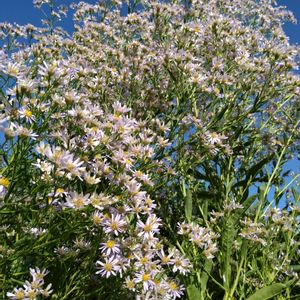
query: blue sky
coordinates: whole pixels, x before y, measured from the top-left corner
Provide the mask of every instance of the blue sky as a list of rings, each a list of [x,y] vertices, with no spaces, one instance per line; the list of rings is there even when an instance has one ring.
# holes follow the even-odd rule
[[[29,23],[36,25],[40,24],[41,13],[33,7],[32,0],[1,0],[0,22],[14,22],[18,23],[22,25]],[[290,38],[290,43],[300,43],[300,0],[278,0],[278,4],[287,6],[289,10],[293,11],[294,14],[299,21],[297,25],[289,24],[286,25],[285,28],[287,34]],[[58,0],[58,3],[68,5],[74,2],[80,2],[75,0]],[[64,24],[68,29],[72,29],[72,23],[70,20]],[[93,3],[97,1],[89,0],[85,2]]]

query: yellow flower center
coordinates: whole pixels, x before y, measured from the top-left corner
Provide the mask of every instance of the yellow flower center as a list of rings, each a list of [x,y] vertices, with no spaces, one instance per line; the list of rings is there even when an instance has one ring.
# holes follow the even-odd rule
[[[100,224],[102,219],[101,218],[99,215],[94,215],[93,217],[93,221],[95,225],[99,225]]]
[[[107,175],[110,173],[110,169],[109,166],[106,166],[103,171],[104,174]]]
[[[117,222],[113,221],[110,226],[112,230],[117,230],[119,227]]]
[[[175,263],[176,266],[181,266],[181,261],[180,260],[176,260]]]
[[[200,33],[198,32],[200,32],[200,28],[197,24],[194,28],[194,32]]]
[[[166,256],[164,256],[160,259],[163,261],[161,262],[165,264],[169,262],[170,259]]]
[[[25,110],[24,115],[29,118],[32,116],[32,112],[29,110]]]
[[[152,199],[148,197],[147,197],[145,201],[146,205],[151,205],[152,203]]]
[[[150,279],[150,275],[146,273],[142,275],[142,280],[144,281],[148,281]]]
[[[112,270],[113,266],[111,263],[106,263],[104,266],[104,270],[108,272]]]
[[[34,281],[31,283],[31,286],[33,289],[37,289],[41,287],[41,285],[39,281]],[[43,277],[42,274],[36,274],[36,278],[40,280],[44,278]]]
[[[127,282],[127,286],[129,289],[133,289],[134,287],[135,286],[133,281],[131,280]]]
[[[106,244],[107,248],[113,248],[115,244],[115,241],[111,240],[109,240],[109,242],[108,240]]]
[[[142,176],[144,174],[140,171],[136,171],[135,174],[137,178],[138,176],[138,178]]]
[[[64,189],[62,188],[57,188],[56,193],[63,193],[64,191]]]
[[[1,179],[0,177],[0,185],[1,185],[7,188],[8,187],[10,182],[9,181],[6,177],[2,177]]]
[[[178,288],[178,287],[175,282],[170,282],[169,284],[169,288],[174,291],[175,290],[179,289]]]
[[[76,208],[80,208],[84,206],[85,203],[83,198],[77,198],[73,200],[74,205]]]
[[[36,299],[37,293],[36,294],[35,290],[31,290],[27,292],[27,297],[30,299]]]
[[[144,257],[143,256],[140,260],[140,263],[144,265],[145,264],[148,262],[148,258]]]
[[[152,228],[152,226],[150,225],[145,225],[144,228],[145,233],[146,232],[150,232]]]
[[[131,164],[131,160],[127,158],[125,161],[125,164],[129,164],[130,165]]]
[[[19,300],[24,299],[25,294],[24,293],[22,290],[20,290],[15,293],[16,300]]]
[[[69,171],[73,171],[75,169],[75,165],[72,163],[68,163],[67,166],[67,170]]]

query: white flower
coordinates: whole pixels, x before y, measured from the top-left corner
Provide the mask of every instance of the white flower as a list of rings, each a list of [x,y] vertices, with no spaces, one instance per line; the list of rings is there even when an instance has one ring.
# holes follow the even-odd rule
[[[13,292],[7,292],[6,296],[13,300],[20,300],[25,299],[25,292],[23,288],[14,288]]]
[[[34,140],[36,140],[36,136],[37,137],[39,136],[32,131],[32,130],[27,128],[20,125],[15,125],[16,129],[14,130],[16,130],[16,134],[20,136],[21,137],[30,137]]]
[[[205,137],[207,142],[210,144],[214,145],[217,144],[222,144],[222,140],[226,139],[228,138],[223,135],[221,135],[215,132],[211,132],[213,133],[206,133],[206,137]]]
[[[160,252],[157,253],[160,259],[161,259],[161,263],[164,264],[170,264],[170,259],[172,258],[173,254],[172,250],[170,254],[169,252],[169,255],[167,255],[165,254],[163,249],[161,249]]]
[[[155,285],[155,284],[153,280],[153,272],[143,272],[136,274],[134,281],[136,283],[142,283],[144,293],[145,292],[146,292],[150,289],[152,289]]]
[[[35,117],[32,112],[32,111],[25,107],[24,107],[19,110],[20,117],[25,119],[26,121],[27,122],[31,124],[35,121]]]
[[[85,206],[89,204],[89,199],[90,195],[89,194],[85,195],[83,195],[83,193],[78,194],[77,192],[70,192],[70,194],[71,195],[67,196],[66,201],[64,204],[65,207],[73,208],[77,210],[77,209],[81,209],[85,207]]]
[[[118,259],[113,256],[112,256],[108,258],[105,258],[105,262],[97,261],[95,265],[100,266],[100,270],[95,273],[98,274],[99,274],[104,277],[104,276],[107,278],[113,275],[115,276],[117,272],[118,272],[120,268],[118,265]]]
[[[133,279],[131,279],[128,275],[125,279],[125,287],[130,290],[133,291],[137,290],[135,288],[135,283]]]
[[[147,220],[146,223],[143,223],[140,219],[137,223],[137,227],[140,231],[138,234],[138,236],[143,237],[143,239],[147,239],[152,238],[154,234],[159,232],[160,221],[159,217],[158,219],[155,215],[150,215]]]
[[[117,235],[122,232],[124,232],[124,226],[126,225],[126,221],[124,220],[120,214],[115,214],[117,215],[112,215],[111,218],[105,220],[104,223],[104,232],[107,233],[113,233],[116,235]]]
[[[183,294],[184,287],[182,285],[178,285],[176,282],[172,281],[168,282],[167,281],[164,285],[168,293],[171,295],[172,299],[180,298]]]
[[[111,254],[116,254],[120,253],[120,245],[113,240],[109,240],[104,243],[101,243],[100,246],[101,246],[100,248],[101,252],[108,256]]]
[[[46,298],[50,296],[50,295],[53,291],[52,289],[51,291],[52,284],[50,283],[45,289],[41,289],[40,292],[43,296],[44,297]]]
[[[61,161],[61,168],[65,169],[75,176],[79,176],[85,171],[85,167],[81,167],[84,162],[79,159],[80,158],[74,159],[73,153],[68,155],[64,156]]]
[[[50,272],[45,269],[42,270],[42,271],[37,267],[34,268],[36,269],[30,268],[29,271],[30,269],[30,273],[33,279],[33,281],[39,280],[43,280],[45,276]]]
[[[178,272],[184,275],[188,273],[190,271],[191,265],[189,260],[184,258],[185,257],[181,256],[178,250],[174,250],[174,256],[171,260],[170,258],[170,264],[173,265],[172,271],[175,272],[179,271]]]

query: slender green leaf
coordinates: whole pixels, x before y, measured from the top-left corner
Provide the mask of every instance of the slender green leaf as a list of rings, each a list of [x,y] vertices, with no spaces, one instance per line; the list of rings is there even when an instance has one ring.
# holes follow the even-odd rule
[[[190,189],[188,189],[186,193],[185,202],[185,215],[187,219],[190,223],[191,220],[192,214],[192,197]]]
[[[289,268],[293,271],[300,271],[300,265],[291,265]]]
[[[269,286],[264,287],[258,290],[252,295],[245,300],[263,300],[270,299],[283,292],[287,285],[279,283],[276,283]]]
[[[207,290],[207,284],[209,277],[209,275],[212,269],[213,264],[211,260],[206,259],[205,263],[204,268],[206,272],[202,272],[201,275],[201,283],[200,281],[201,289],[201,299],[205,299],[205,294]]]

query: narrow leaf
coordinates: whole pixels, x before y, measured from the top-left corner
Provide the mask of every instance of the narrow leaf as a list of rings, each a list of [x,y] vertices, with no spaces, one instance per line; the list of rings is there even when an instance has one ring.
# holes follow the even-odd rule
[[[209,277],[210,272],[211,274],[212,267],[213,265],[211,260],[206,259],[204,267],[205,270],[206,271],[201,273],[201,279],[200,283],[201,287],[201,298],[198,299],[205,299],[205,293],[207,290],[207,284]]]
[[[186,193],[185,202],[185,215],[189,223],[191,221],[192,213],[192,197],[190,189],[188,189]]]
[[[269,286],[264,287],[258,290],[252,295],[245,300],[263,300],[270,299],[283,292],[284,290],[287,286],[284,284],[278,283],[276,283]]]

